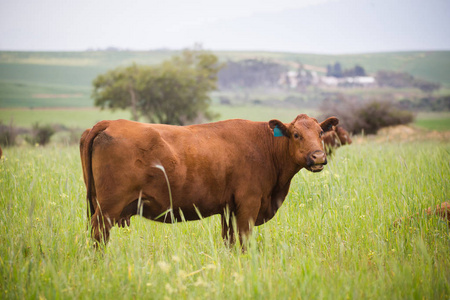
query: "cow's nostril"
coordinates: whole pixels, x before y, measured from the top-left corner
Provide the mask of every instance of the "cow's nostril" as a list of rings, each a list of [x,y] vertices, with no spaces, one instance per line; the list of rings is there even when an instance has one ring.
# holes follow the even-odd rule
[[[326,157],[324,152],[320,151],[317,151],[311,154],[311,158],[312,158],[315,164],[321,164],[325,162],[326,161]]]

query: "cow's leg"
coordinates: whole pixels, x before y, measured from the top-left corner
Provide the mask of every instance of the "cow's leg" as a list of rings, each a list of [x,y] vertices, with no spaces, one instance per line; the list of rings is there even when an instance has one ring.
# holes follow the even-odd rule
[[[255,197],[251,197],[253,198],[248,198],[242,202],[244,204],[237,205],[236,210],[236,222],[237,228],[241,245],[245,251],[245,245],[247,241],[259,213],[261,202],[261,198]]]
[[[227,210],[221,215],[222,231],[222,237],[226,246],[231,246],[235,244],[235,237],[234,233],[232,213]]]
[[[99,243],[107,243],[109,239],[109,234],[111,229],[115,224],[121,220],[121,213],[124,208],[124,202],[113,202],[113,204],[107,205],[102,205],[100,202],[97,206],[94,214],[91,219],[91,227],[92,225],[91,233],[92,237]],[[111,201],[104,201],[107,203],[111,203]]]
[[[112,222],[111,222],[110,218],[103,214],[98,207],[97,208],[91,219],[91,235],[93,239],[97,242],[96,246],[101,243],[105,244],[108,242],[109,238],[109,233],[112,226]]]

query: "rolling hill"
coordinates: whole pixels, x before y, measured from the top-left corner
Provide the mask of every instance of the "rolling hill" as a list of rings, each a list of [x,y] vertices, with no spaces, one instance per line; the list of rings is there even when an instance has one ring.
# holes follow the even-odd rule
[[[98,75],[108,70],[119,66],[128,65],[134,62],[138,64],[157,64],[177,53],[177,51],[161,50],[153,51],[95,51],[73,52],[0,52],[0,107],[4,108],[11,107],[92,107],[92,101],[90,97],[92,80]],[[214,53],[223,61],[253,58],[260,58],[269,59],[290,64],[302,63],[318,70],[324,69],[326,65],[340,62],[343,67],[350,68],[357,64],[363,66],[369,74],[381,70],[390,70],[407,72],[418,78],[441,83],[443,87],[450,88],[450,51],[433,51],[331,55],[271,52],[260,52],[218,51]]]

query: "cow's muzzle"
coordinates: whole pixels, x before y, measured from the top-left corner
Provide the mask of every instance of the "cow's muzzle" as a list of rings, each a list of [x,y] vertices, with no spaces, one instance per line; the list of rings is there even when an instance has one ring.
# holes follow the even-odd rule
[[[326,155],[323,151],[319,150],[317,150],[313,152],[307,157],[307,164],[306,169],[312,172],[318,172],[322,171],[324,167],[327,163]]]

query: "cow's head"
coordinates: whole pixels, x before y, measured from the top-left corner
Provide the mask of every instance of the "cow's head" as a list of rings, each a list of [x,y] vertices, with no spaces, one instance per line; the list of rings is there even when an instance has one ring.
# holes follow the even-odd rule
[[[350,145],[352,142],[349,132],[340,126],[336,126],[335,130],[339,138],[341,145],[346,145],[346,144]]]
[[[295,120],[289,124],[285,124],[278,120],[271,120],[269,123],[269,127],[274,131],[275,138],[288,138],[289,148],[289,154],[295,163],[313,172],[319,172],[327,162],[326,155],[324,151],[321,137],[326,132],[332,129],[332,127],[338,124],[338,119],[334,117],[331,117],[320,123],[314,118],[311,118],[304,114],[302,114],[297,116]]]

